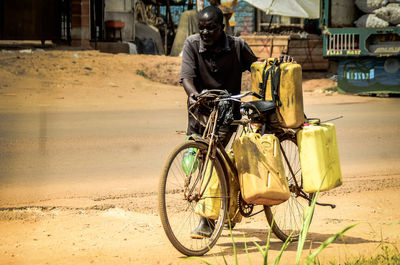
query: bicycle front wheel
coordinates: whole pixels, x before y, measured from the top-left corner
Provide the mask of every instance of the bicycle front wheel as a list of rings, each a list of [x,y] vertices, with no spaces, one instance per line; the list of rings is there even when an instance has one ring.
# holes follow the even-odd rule
[[[269,224],[272,230],[277,237],[283,241],[286,241],[290,234],[291,236],[290,240],[294,241],[298,240],[299,234],[302,227],[303,215],[304,208],[310,204],[310,200],[312,199],[314,194],[308,194],[302,191],[302,177],[299,152],[296,137],[291,135],[285,135],[279,138],[283,157],[282,157],[285,170],[285,174],[287,179],[290,191],[290,198],[284,203],[274,206],[264,206],[264,210]]]
[[[198,256],[203,255],[213,247],[218,239],[222,231],[227,209],[228,196],[226,183],[222,167],[220,161],[216,158],[211,158],[207,159],[207,151],[208,145],[193,141],[187,141],[176,147],[167,160],[163,170],[159,185],[159,212],[162,224],[166,234],[169,240],[176,249],[187,256]],[[198,225],[202,216],[215,227],[210,237],[198,238],[192,238],[192,233]]]

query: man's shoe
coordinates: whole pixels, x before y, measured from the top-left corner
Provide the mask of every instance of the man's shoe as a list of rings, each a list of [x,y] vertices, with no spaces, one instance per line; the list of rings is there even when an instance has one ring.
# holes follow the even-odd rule
[[[210,238],[213,232],[214,232],[215,226],[214,220],[203,217],[201,217],[199,224],[196,229],[193,230],[191,234],[191,238],[196,239]]]
[[[230,223],[231,227],[229,227],[229,223],[225,223],[224,226],[226,229],[233,229],[235,227],[236,223],[231,223],[231,225]]]

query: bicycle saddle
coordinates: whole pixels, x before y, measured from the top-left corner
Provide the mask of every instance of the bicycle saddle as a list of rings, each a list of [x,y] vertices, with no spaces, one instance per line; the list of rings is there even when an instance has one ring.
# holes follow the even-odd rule
[[[268,113],[266,112],[271,112],[275,111],[276,107],[276,106],[275,102],[271,101],[258,100],[256,101],[250,101],[245,103],[244,102],[242,106],[243,108],[252,109],[261,114]]]

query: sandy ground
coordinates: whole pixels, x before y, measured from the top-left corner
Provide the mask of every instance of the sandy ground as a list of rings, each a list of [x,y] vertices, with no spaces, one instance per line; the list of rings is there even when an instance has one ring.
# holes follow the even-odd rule
[[[143,181],[137,191],[128,193],[123,191],[108,192],[106,182],[98,183],[96,192],[86,196],[74,196],[68,188],[60,184],[57,191],[39,190],[49,194],[45,200],[29,195],[29,184],[24,186],[0,184],[0,264],[184,264],[201,263],[195,260],[185,260],[170,244],[164,235],[157,213],[157,195],[153,188],[154,184]],[[0,51],[0,113],[24,113],[39,112],[44,108],[57,112],[70,111],[144,110],[185,109],[185,95],[177,83],[179,72],[180,59],[160,56],[102,54],[95,51],[84,51],[40,50],[33,49],[24,51],[6,50]],[[399,208],[400,172],[392,172],[388,174],[346,179],[342,187],[324,194],[320,201],[338,204],[335,210],[324,207],[318,207],[305,249],[314,249],[328,237],[348,225],[355,223],[361,223],[322,253],[321,260],[342,260],[360,255],[373,255],[379,252],[380,243],[399,245],[400,239]],[[324,93],[323,89],[335,86],[334,82],[326,77],[326,73],[315,73],[304,74],[303,88],[305,104],[339,104],[380,100],[376,98],[351,96],[334,93]],[[248,259],[244,249],[244,241],[249,242],[249,251],[253,264],[260,264],[261,258],[252,241],[262,244],[266,243],[267,224],[264,216],[258,215],[239,224],[234,230],[241,264],[248,264]],[[225,253],[231,265],[233,259],[231,242],[226,231],[213,251],[218,261],[222,263],[221,250]],[[297,244],[292,244],[282,257],[283,264],[293,264]],[[274,259],[283,244],[274,237],[271,244],[270,262]],[[245,75],[243,84],[248,87],[249,76]],[[214,262],[214,256],[208,255],[205,259]],[[90,187],[80,186],[82,192]]]

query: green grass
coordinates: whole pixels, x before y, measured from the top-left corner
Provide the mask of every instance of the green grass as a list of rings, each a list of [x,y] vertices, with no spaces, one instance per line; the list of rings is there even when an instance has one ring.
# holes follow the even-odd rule
[[[367,257],[361,256],[355,259],[353,259],[349,261],[345,261],[344,265],[396,265],[400,264],[400,253],[398,249],[394,246],[383,245],[382,247],[381,245],[381,253],[376,255],[372,257]],[[335,265],[339,265],[339,263],[332,262],[329,264]]]

